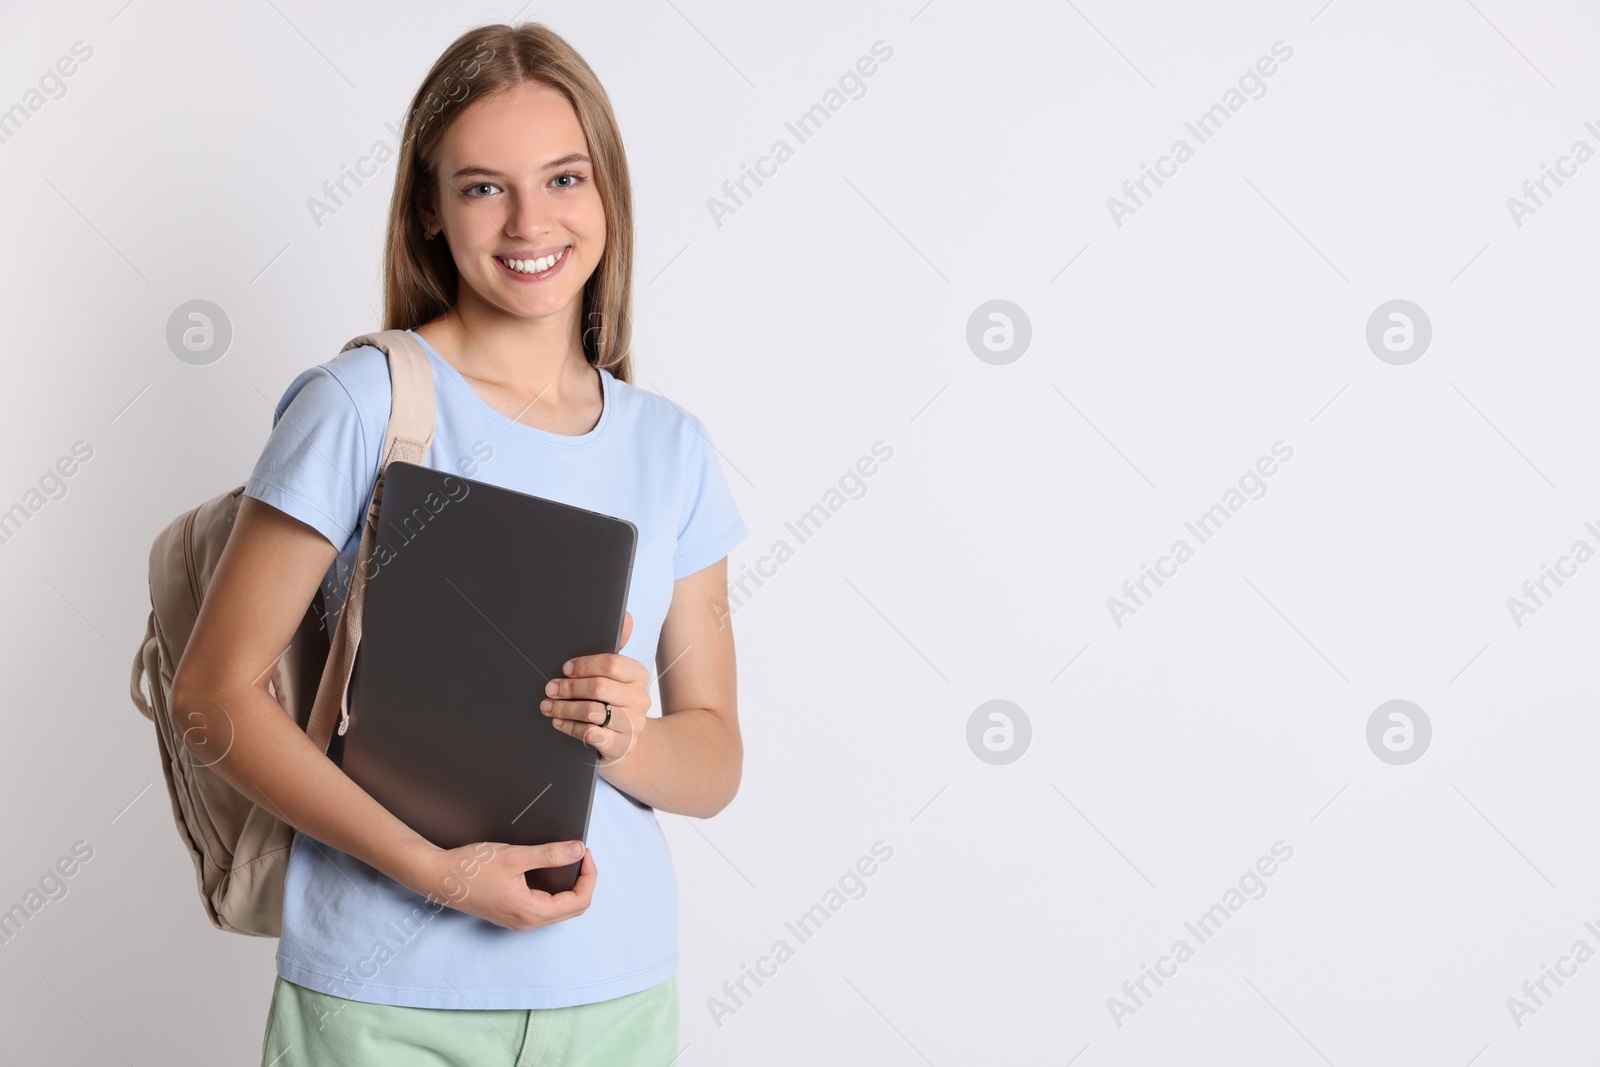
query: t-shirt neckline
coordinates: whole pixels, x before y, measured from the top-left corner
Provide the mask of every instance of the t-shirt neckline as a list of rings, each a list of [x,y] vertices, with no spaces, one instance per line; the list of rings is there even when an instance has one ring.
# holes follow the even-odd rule
[[[602,386],[602,412],[595,426],[582,435],[569,435],[556,433],[521,423],[495,409],[477,393],[456,368],[441,356],[425,338],[414,330],[407,329],[408,333],[416,339],[442,369],[442,376],[461,394],[468,404],[475,407],[495,425],[514,433],[558,447],[569,448],[582,448],[591,445],[604,434],[612,420],[616,400],[613,377],[605,367],[596,367]]]

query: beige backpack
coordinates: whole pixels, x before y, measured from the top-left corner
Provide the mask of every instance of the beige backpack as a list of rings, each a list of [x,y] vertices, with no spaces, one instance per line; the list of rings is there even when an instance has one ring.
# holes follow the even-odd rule
[[[280,936],[283,899],[293,828],[234,789],[211,765],[225,754],[192,752],[183,741],[185,729],[170,718],[171,685],[214,571],[235,520],[243,492],[243,484],[178,517],[154,541],[149,558],[149,583],[152,606],[143,643],[134,661],[130,685],[133,704],[154,723],[175,820],[195,866],[199,892],[212,923],[223,930],[265,937]],[[348,725],[347,691],[360,638],[363,607],[384,479],[381,468],[368,505],[358,556],[332,642],[326,634],[322,589],[316,593],[291,645],[272,670],[270,692],[324,753],[328,749],[336,716],[340,735]],[[388,330],[355,337],[341,351],[369,344],[387,353],[392,391],[391,413],[382,449],[382,469],[397,459],[422,465],[434,435],[435,405],[432,371],[426,354],[404,330]],[[150,678],[150,701],[145,700],[140,681]]]

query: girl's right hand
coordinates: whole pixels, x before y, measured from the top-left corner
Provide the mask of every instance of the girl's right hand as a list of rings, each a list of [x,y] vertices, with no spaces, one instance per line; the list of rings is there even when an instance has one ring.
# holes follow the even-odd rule
[[[569,919],[586,911],[591,903],[597,872],[590,851],[580,842],[563,841],[542,845],[516,845],[494,842],[481,842],[452,849],[433,849],[419,884],[407,886],[435,903],[441,903],[509,929],[524,931]],[[554,894],[528,887],[525,871],[535,868],[567,866],[582,855],[580,872],[573,889]]]

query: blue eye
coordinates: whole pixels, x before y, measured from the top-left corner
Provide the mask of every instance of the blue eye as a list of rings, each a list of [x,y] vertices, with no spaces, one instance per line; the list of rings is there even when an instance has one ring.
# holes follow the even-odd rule
[[[560,186],[560,188],[571,189],[582,183],[585,179],[582,175],[571,172],[567,172],[552,179],[558,181],[562,178],[572,178],[573,182],[568,185]]]
[[[480,182],[469,186],[463,191],[465,195],[472,197],[472,190],[486,187],[489,188],[499,188],[488,182]]]

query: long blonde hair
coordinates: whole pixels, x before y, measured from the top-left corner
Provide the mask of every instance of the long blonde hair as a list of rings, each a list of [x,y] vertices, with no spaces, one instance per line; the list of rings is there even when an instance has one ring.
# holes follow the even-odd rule
[[[570,103],[586,136],[606,222],[606,246],[582,293],[581,340],[587,362],[607,369],[616,379],[631,383],[631,291],[633,239],[631,186],[621,136],[607,94],[591,68],[565,40],[544,25],[528,22],[515,27],[499,24],[475,28],[463,34],[442,53],[414,95],[403,126],[384,257],[384,329],[411,329],[439,317],[456,302],[460,278],[445,241],[426,241],[418,211],[419,197],[431,197],[437,187],[437,164],[445,132],[462,110],[478,99],[531,80],[561,92]]]

